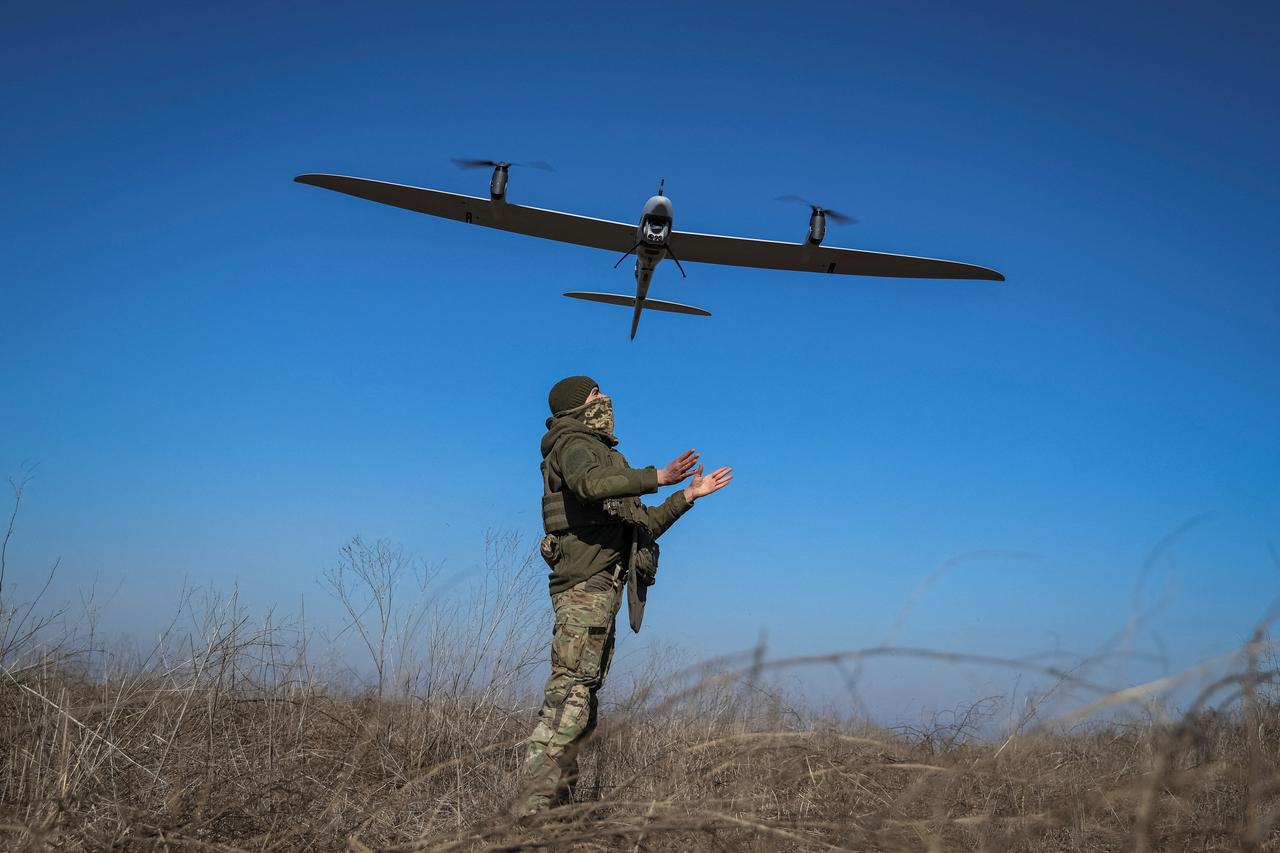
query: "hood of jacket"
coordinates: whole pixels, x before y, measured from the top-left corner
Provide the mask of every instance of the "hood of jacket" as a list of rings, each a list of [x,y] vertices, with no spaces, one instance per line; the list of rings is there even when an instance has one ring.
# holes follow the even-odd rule
[[[547,431],[541,439],[540,449],[543,459],[547,456],[555,445],[562,437],[575,432],[594,437],[611,447],[619,443],[616,438],[600,431],[589,428],[579,420],[573,417],[565,415],[549,417],[546,422]]]

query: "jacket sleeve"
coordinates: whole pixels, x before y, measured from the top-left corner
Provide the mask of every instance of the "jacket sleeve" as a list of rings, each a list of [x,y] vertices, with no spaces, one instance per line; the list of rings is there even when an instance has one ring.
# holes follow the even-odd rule
[[[580,500],[587,502],[609,498],[632,497],[655,492],[658,488],[656,469],[651,466],[639,469],[611,467],[594,452],[593,439],[572,437],[565,440],[557,452],[559,463],[557,467],[566,487]]]
[[[674,522],[690,509],[693,505],[685,498],[683,488],[679,488],[665,499],[663,503],[655,507],[644,506],[644,510],[648,518],[648,528],[655,539],[672,526]]]

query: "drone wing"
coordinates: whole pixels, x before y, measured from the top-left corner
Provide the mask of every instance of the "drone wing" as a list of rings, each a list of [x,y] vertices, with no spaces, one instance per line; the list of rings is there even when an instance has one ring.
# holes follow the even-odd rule
[[[636,225],[502,202],[496,204],[489,199],[362,178],[323,174],[305,174],[295,177],[295,181],[418,212],[521,234],[624,253],[636,243]]]
[[[682,261],[787,270],[856,275],[907,278],[1004,280],[1002,273],[980,266],[952,261],[851,249],[675,231],[668,238],[672,253]]]
[[[636,238],[635,225],[503,202],[495,203],[489,199],[361,178],[326,174],[297,175],[295,181],[422,213],[526,235],[623,253],[633,248]],[[1002,274],[987,268],[958,262],[851,249],[676,231],[670,237],[671,252],[682,261],[840,274],[909,278],[1005,280]]]

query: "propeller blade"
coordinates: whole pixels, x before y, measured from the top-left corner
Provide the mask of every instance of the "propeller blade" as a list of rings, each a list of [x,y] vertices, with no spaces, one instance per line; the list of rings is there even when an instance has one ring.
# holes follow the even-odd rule
[[[491,168],[500,165],[497,161],[461,158],[451,158],[453,163],[460,168]]]
[[[463,158],[451,158],[453,163],[460,168],[466,169],[483,168],[493,168],[501,166],[517,166],[540,169],[546,171],[554,171],[553,167],[547,161],[531,161],[516,163],[509,163],[490,160]]]
[[[855,224],[859,221],[855,217],[826,208],[807,199],[794,194],[787,194],[775,197],[776,201],[801,203],[809,207],[815,212],[821,210],[829,219],[838,224]]]

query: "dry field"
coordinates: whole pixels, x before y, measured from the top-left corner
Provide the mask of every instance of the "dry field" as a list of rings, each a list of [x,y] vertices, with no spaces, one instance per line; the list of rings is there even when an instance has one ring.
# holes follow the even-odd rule
[[[1239,714],[1203,713],[1173,725],[1100,726],[1072,734],[1026,733],[998,742],[973,742],[953,728],[909,738],[868,728],[800,720],[775,701],[761,705],[710,684],[654,708],[635,697],[631,708],[615,708],[587,753],[577,802],[522,826],[505,818],[532,710],[508,707],[484,691],[399,700],[338,696],[305,679],[255,684],[253,662],[240,659],[265,650],[245,644],[208,649],[182,672],[139,674],[90,683],[50,664],[12,671],[0,698],[4,750],[0,757],[1,836],[5,849],[454,850],[580,849],[585,850],[1276,850],[1278,709],[1257,700]]]
[[[967,658],[906,649],[873,649],[800,661],[770,661],[762,651],[667,677],[662,667],[610,684],[602,728],[586,751],[576,802],[519,824],[506,817],[533,711],[527,684],[543,665],[546,624],[542,571],[512,538],[490,541],[481,585],[465,592],[433,593],[434,574],[387,544],[353,541],[325,578],[350,618],[341,637],[366,653],[363,682],[341,660],[318,653],[321,637],[301,623],[249,617],[234,598],[186,594],[168,631],[146,652],[112,650],[94,636],[92,609],[74,619],[9,602],[0,610],[4,669],[0,677],[0,846],[5,849],[270,850],[556,850],[1151,851],[1280,849],[1279,705],[1261,631],[1178,720],[1159,717],[1157,695],[1167,683],[1111,695],[1083,677],[1022,662]],[[874,656],[923,657],[1031,670],[1095,702],[1074,717],[1029,712],[995,736],[978,737],[980,710],[932,727],[893,731],[796,710],[777,690],[775,676],[797,665],[841,667]]]

